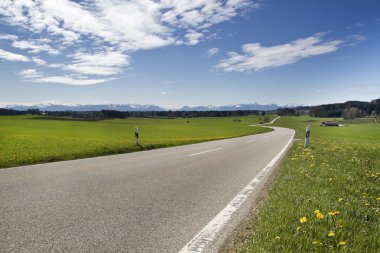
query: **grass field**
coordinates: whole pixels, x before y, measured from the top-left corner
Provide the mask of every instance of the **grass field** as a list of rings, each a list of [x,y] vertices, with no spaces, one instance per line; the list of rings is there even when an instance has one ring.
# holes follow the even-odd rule
[[[295,142],[285,160],[281,166],[271,187],[268,197],[249,222],[251,229],[250,236],[243,245],[236,246],[230,251],[248,252],[379,252],[380,246],[380,124],[374,124],[367,121],[356,121],[344,127],[322,127],[318,126],[323,119],[304,117],[284,117],[277,121],[275,125],[292,128],[297,130],[296,138],[303,139]],[[302,148],[306,125],[311,125],[310,149]]]
[[[268,129],[248,126],[250,124],[256,124],[260,122],[257,116],[217,118],[157,119],[137,118],[119,119],[95,121],[61,120],[43,120],[35,116],[28,115],[26,116],[0,116],[0,168],[39,163],[64,160],[137,151],[214,140],[260,133],[268,131]],[[135,145],[134,130],[135,125],[139,128],[141,146]],[[270,119],[275,117],[270,115]]]

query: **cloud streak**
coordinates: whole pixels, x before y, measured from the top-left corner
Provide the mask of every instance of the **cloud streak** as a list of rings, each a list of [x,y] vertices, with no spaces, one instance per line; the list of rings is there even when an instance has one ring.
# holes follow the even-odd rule
[[[29,58],[23,55],[17,54],[7,51],[0,49],[0,59],[2,59],[10,61],[14,61],[29,62],[30,60]]]
[[[336,51],[343,42],[340,40],[324,40],[322,34],[316,34],[312,36],[295,40],[289,43],[268,47],[263,46],[259,43],[253,43],[242,45],[242,53],[230,52],[227,54],[227,58],[220,61],[216,66],[216,68],[227,72],[249,72],[266,70],[294,63],[306,58],[329,53]]]
[[[76,78],[69,76],[56,76],[58,75],[52,76],[45,76],[39,72],[35,69],[26,69],[22,71],[21,70],[20,74],[24,79],[31,82],[40,83],[50,83],[61,84],[72,85],[81,86],[98,84],[110,81],[114,79],[115,78],[102,78],[98,79],[80,78]]]
[[[206,51],[206,55],[209,57],[210,57],[214,56],[218,54],[220,50],[219,48],[210,48],[210,49]]]

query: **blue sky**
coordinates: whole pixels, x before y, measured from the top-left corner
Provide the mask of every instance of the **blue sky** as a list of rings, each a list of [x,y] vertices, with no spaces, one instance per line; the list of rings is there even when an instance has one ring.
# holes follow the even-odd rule
[[[351,100],[370,100],[380,97],[380,0],[334,1],[303,1],[264,0],[260,1],[236,0],[191,0],[172,1],[132,0],[128,1],[114,0],[82,1],[54,0],[37,1],[27,0],[1,0],[0,5],[0,105],[15,104],[59,103],[68,104],[104,104],[108,103],[125,104],[154,104],[169,108],[176,108],[186,105],[223,105],[243,103],[318,104]]]

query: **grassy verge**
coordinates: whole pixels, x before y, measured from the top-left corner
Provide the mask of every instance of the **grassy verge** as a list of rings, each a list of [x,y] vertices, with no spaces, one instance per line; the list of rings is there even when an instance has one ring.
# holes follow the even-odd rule
[[[321,120],[305,117],[286,117],[277,121],[275,125],[293,128],[297,130],[296,137],[303,138],[306,125],[312,125],[311,138],[311,147],[304,150],[302,141],[295,142],[287,157],[281,166],[265,201],[259,209],[258,214],[252,217],[250,222],[253,228],[250,238],[246,239],[244,244],[230,251],[246,252],[378,252],[380,245],[380,125],[368,123],[351,124],[345,127],[318,127]]]
[[[248,126],[250,124],[258,124],[260,119],[254,116],[240,117],[211,118],[163,119],[134,118],[96,121],[86,121],[54,119],[42,120],[38,116],[0,116],[0,168],[55,161],[122,153],[194,143],[221,139],[260,133],[268,131],[268,129]],[[134,130],[135,126],[139,127],[140,137],[140,146],[135,145]],[[270,119],[275,117],[270,115]]]

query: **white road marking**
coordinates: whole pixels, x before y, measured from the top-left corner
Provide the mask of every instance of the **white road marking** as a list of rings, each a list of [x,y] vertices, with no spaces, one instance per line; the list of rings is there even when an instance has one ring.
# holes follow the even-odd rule
[[[223,149],[221,148],[216,148],[218,149],[214,149],[201,152],[188,155],[189,157],[202,154],[211,152]]]
[[[246,141],[247,143],[252,142],[257,140],[255,139],[250,140]]]
[[[282,156],[290,145],[293,139],[295,132],[293,132],[293,136],[285,146],[264,168],[254,179],[233,198],[231,202],[208,223],[198,234],[179,251],[180,253],[201,252],[211,243],[215,240],[222,229],[228,222],[231,218],[233,214],[237,211],[255,189],[260,182],[273,168],[276,163]]]

